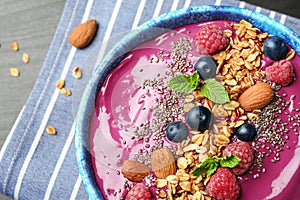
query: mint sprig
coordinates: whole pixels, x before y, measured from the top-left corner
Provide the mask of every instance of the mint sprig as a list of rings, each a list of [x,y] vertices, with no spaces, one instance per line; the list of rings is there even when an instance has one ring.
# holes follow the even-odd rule
[[[211,158],[213,157],[209,157],[207,158],[190,173],[195,176],[199,176],[203,174],[206,174],[207,176],[211,176],[217,169],[220,165],[222,167],[233,168],[238,165],[240,160],[237,156],[233,155],[228,155],[230,156],[220,157],[222,158],[217,157]]]
[[[219,165],[219,163],[216,159],[209,157],[207,158],[198,166],[192,171],[192,175],[197,176],[199,176],[206,173],[209,176],[214,173],[217,169]]]
[[[204,83],[200,88],[201,94],[210,100],[218,104],[223,104],[229,102],[230,102],[229,96],[223,85],[219,82],[214,79],[208,79],[204,81]]]
[[[168,86],[174,90],[178,92],[182,92],[186,94],[187,94],[194,90],[198,87],[200,83],[199,75],[196,71],[194,74],[190,75],[181,74],[171,78],[168,83]]]
[[[168,86],[172,89],[178,92],[181,92],[187,94],[198,88],[201,85],[200,89],[201,93],[207,98],[215,103],[219,104],[223,104],[229,102],[230,102],[229,96],[223,85],[219,82],[214,79],[206,79],[202,85],[200,79],[198,72],[194,72],[192,75],[180,74],[176,76],[171,78],[168,83]]]

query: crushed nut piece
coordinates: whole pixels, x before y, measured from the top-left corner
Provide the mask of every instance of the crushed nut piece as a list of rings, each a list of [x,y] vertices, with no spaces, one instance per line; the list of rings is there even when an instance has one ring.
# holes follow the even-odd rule
[[[216,139],[215,138],[215,142],[217,145],[218,146],[226,145],[230,143],[230,139],[224,135],[218,135]]]
[[[185,169],[188,165],[188,163],[185,157],[180,157],[179,159],[178,157],[177,164],[178,168],[181,169]]]
[[[72,74],[74,78],[80,79],[82,75],[82,71],[81,71],[80,67],[76,66],[78,67],[74,67],[72,71]]]
[[[193,94],[194,94],[196,100],[200,100],[204,98],[204,96],[205,95],[201,94],[200,90],[194,90]]]
[[[237,24],[232,24],[238,37],[230,38],[230,42],[226,50],[224,50],[214,55],[214,59],[218,62],[218,71],[222,73],[216,78],[224,84],[225,88],[228,92],[231,100],[237,100],[240,94],[254,84],[253,77],[261,78],[262,74],[258,69],[259,69],[263,55],[263,44],[264,40],[268,37],[268,33],[262,33],[258,28],[254,28],[252,24],[244,20]],[[292,57],[293,52],[290,52],[290,57]]]
[[[179,185],[183,190],[187,191],[191,191],[191,183],[188,181],[181,181],[180,183],[179,181]]]
[[[167,196],[166,192],[164,190],[160,190],[158,196],[162,198],[166,198]]]
[[[59,79],[56,84],[56,88],[61,89],[64,87],[65,81],[61,79]]]
[[[156,182],[156,187],[161,188],[165,187],[167,184],[167,180],[165,179],[157,179]]]
[[[60,92],[62,92],[60,93],[66,96],[71,96],[72,92],[71,94],[71,90],[65,88],[61,88]]]
[[[194,103],[190,102],[183,105],[183,111],[187,113],[191,110],[190,109],[194,107],[196,105]]]
[[[296,54],[295,50],[291,49],[291,51],[290,49],[286,56],[286,60],[292,60],[290,59],[294,58],[295,54]]]

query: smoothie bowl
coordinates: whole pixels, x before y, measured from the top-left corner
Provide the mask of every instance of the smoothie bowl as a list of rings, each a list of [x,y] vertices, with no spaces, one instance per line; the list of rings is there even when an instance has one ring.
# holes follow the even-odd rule
[[[90,199],[275,199],[297,199],[299,182],[299,158],[300,104],[298,91],[300,67],[300,37],[288,28],[264,15],[240,8],[224,6],[203,6],[174,11],[153,19],[127,34],[104,58],[94,70],[82,96],[76,119],[75,136],[76,154],[80,173]]]

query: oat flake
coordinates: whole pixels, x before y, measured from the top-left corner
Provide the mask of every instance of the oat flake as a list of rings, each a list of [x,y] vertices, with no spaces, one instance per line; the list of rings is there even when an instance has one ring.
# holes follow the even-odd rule
[[[46,129],[46,131],[47,133],[52,135],[56,134],[56,129],[52,126],[48,126]]]
[[[20,75],[20,71],[16,68],[10,68],[10,72],[11,76],[15,77],[19,77]]]
[[[25,52],[24,54],[23,52],[22,60],[25,64],[29,63],[30,59],[29,55],[27,55],[29,54]]]
[[[11,48],[15,51],[19,51],[19,46],[17,42],[15,41],[11,43]]]

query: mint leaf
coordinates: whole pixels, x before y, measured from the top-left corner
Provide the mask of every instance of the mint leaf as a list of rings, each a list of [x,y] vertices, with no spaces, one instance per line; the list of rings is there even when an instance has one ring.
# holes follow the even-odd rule
[[[196,89],[200,83],[200,77],[198,73],[199,72],[194,72],[193,74],[189,76],[190,80],[190,84],[194,86],[194,89]]]
[[[224,167],[233,168],[239,164],[240,160],[241,159],[234,155],[228,155],[230,156],[226,156],[219,159],[220,165],[220,166]]]
[[[219,165],[218,161],[216,159],[209,157],[207,158],[198,166],[192,171],[192,175],[197,176],[199,176],[205,173],[206,173],[208,177],[209,176],[213,174],[217,169]]]
[[[207,98],[214,102],[218,104],[223,104],[229,102],[230,102],[230,100],[227,92],[222,84],[217,81],[213,79],[206,79],[204,83],[200,88],[201,93]]]
[[[187,94],[196,89],[200,83],[199,75],[196,71],[194,74],[190,75],[181,74],[171,78],[168,83],[168,86],[174,90],[178,92],[182,92]]]
[[[220,165],[222,167],[233,168],[239,164],[240,160],[237,156],[233,155],[229,155],[229,156],[222,157],[220,158],[216,156],[217,157],[209,157],[207,158],[190,173],[195,176],[199,176],[203,174],[205,174],[208,176],[210,176],[215,173],[215,172]]]

